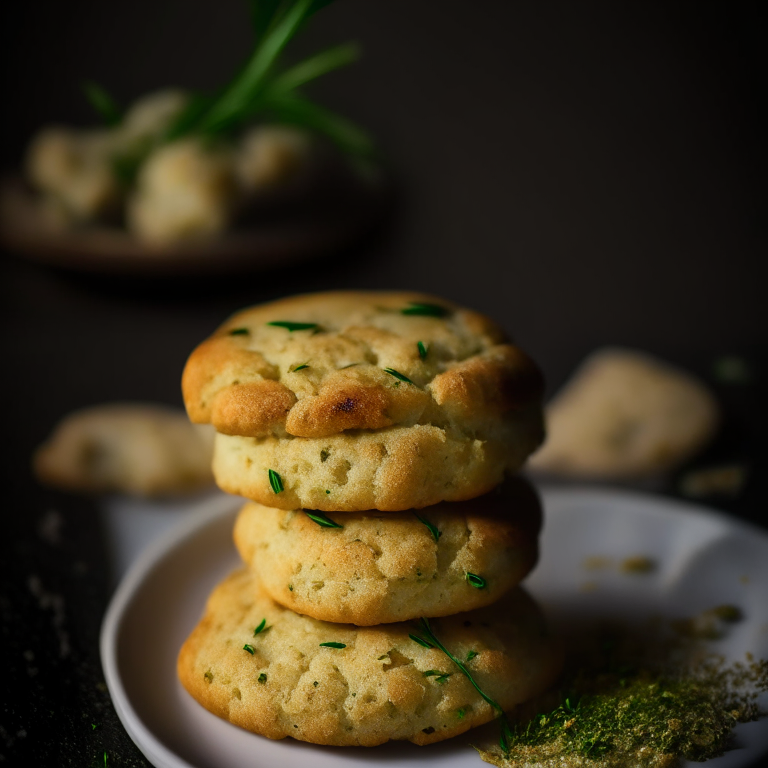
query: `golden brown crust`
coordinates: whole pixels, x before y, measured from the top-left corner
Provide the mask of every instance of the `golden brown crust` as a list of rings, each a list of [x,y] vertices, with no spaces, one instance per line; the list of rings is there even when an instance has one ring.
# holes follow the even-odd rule
[[[226,387],[235,386],[246,380],[258,381],[263,378],[276,379],[276,372],[273,366],[269,365],[260,353],[247,349],[234,337],[227,335],[219,335],[202,342],[193,352],[187,362],[182,375],[182,392],[189,417],[195,423],[210,423],[214,396]]]
[[[397,425],[434,425],[469,431],[474,438],[493,428],[497,419],[513,419],[515,409],[541,400],[541,375],[533,362],[515,346],[504,342],[504,332],[488,318],[432,296],[413,293],[338,292],[294,297],[247,309],[235,315],[192,353],[185,369],[182,389],[191,420],[212,420],[212,404],[222,396],[229,403],[228,389],[240,386],[238,409],[216,408],[215,425],[221,433],[244,436],[271,434],[276,436],[323,437],[354,430],[376,430]],[[274,379],[293,393],[296,400],[281,419],[261,418],[260,410],[274,408],[266,390],[246,387],[263,379]],[[439,316],[403,314],[415,304],[436,306],[445,312]],[[310,324],[303,328],[283,327],[285,322]],[[264,433],[265,424],[271,424],[271,432]]]
[[[205,708],[240,727],[276,740],[288,736],[311,743],[342,746],[374,746],[390,740],[405,740],[425,745],[448,738],[493,719],[494,711],[440,650],[421,647],[408,636],[415,631],[411,623],[362,628],[318,621],[286,610],[270,600],[247,570],[232,573],[210,596],[204,617],[186,641],[178,657],[178,675],[185,688]],[[507,709],[540,693],[554,681],[562,664],[559,646],[548,636],[540,615],[530,598],[517,588],[492,607],[432,621],[433,630],[444,644],[463,659],[471,649],[477,654],[467,665],[482,689]],[[425,673],[431,670],[450,673],[442,682]],[[254,637],[253,630],[264,618],[269,629]],[[319,647],[328,642],[344,644],[343,648]],[[254,649],[252,655],[242,648],[247,643]]]
[[[268,594],[280,604],[317,619],[366,626],[414,619],[421,616],[436,617],[475,609],[495,602],[525,577],[536,562],[541,509],[534,489],[520,478],[510,478],[503,486],[482,497],[464,502],[447,502],[414,512],[377,514],[330,512],[330,516],[342,529],[321,527],[301,510],[286,511],[250,502],[243,507],[235,523],[234,540],[243,560],[255,571]],[[467,581],[468,572],[484,578],[486,587],[478,589]],[[423,520],[434,526],[438,533],[434,535]]]
[[[215,396],[211,412],[211,422],[218,431],[225,434],[234,434],[255,437],[267,435],[278,430],[284,422],[287,414],[296,402],[296,398],[292,391],[279,382],[265,379],[250,383],[233,385],[221,391]]]

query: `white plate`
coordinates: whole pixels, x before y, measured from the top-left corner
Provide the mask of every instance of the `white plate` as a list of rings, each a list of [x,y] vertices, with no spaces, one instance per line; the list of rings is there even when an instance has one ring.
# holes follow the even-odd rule
[[[484,764],[470,746],[477,732],[425,748],[394,742],[375,749],[318,747],[287,739],[278,742],[252,735],[208,713],[185,692],[176,679],[175,662],[178,649],[200,617],[208,593],[238,562],[230,533],[240,500],[235,499],[223,510],[220,503],[196,512],[147,548],[130,569],[113,598],[101,629],[101,654],[107,683],[120,719],[139,748],[157,768],[326,768],[372,768],[399,763],[398,768],[478,768]],[[543,491],[545,514],[541,562],[526,583],[529,590],[541,603],[555,624],[572,615],[642,616],[660,613],[685,617],[724,603],[739,605],[745,617],[717,647],[735,661],[749,651],[759,658],[768,658],[768,535],[759,529],[697,507],[650,496],[617,491],[556,489]],[[765,720],[737,726],[734,750],[708,763],[713,768],[745,768],[768,756],[768,728]],[[649,556],[659,565],[655,571],[640,575],[623,574],[618,566],[623,559],[639,555]],[[585,569],[585,558],[606,557],[605,567]]]

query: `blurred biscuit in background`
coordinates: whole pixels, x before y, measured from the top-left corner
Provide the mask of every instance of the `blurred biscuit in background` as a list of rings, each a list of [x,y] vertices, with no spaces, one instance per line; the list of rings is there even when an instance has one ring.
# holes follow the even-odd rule
[[[118,403],[100,405],[77,411],[67,416],[57,425],[48,439],[34,454],[33,467],[38,480],[53,486],[80,492],[116,492],[145,497],[171,495],[195,491],[214,484],[211,469],[213,433],[212,428],[190,424],[183,410],[161,405]]]
[[[689,374],[645,353],[622,348],[603,348],[589,356],[546,408],[547,438],[543,446],[531,459],[529,465],[535,472],[571,477],[602,479],[638,479],[672,470],[700,451],[714,436],[720,420],[718,404],[709,389],[701,382]]]

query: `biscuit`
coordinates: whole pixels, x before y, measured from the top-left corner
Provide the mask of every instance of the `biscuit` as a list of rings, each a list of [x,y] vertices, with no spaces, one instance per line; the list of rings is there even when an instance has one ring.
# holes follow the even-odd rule
[[[246,568],[231,575],[211,593],[204,617],[185,642],[178,657],[178,675],[185,688],[204,708],[236,725],[274,740],[288,736],[318,744],[345,746],[374,746],[390,740],[407,740],[424,745],[451,737],[494,719],[493,709],[441,650],[420,645],[408,636],[419,631],[411,622],[364,628],[318,621],[283,608],[266,596]],[[535,603],[518,587],[493,607],[431,621],[433,632],[445,647],[463,661],[481,689],[506,710],[540,693],[553,682],[561,666],[561,649],[548,633]],[[264,619],[268,630],[254,633]],[[344,647],[321,647],[320,643],[335,643]]]
[[[301,508],[328,511],[398,511],[425,507],[444,501],[461,501],[487,493],[503,480],[505,471],[512,472],[522,465],[529,453],[543,439],[541,407],[537,404],[519,410],[515,423],[497,421],[492,436],[483,440],[431,425],[352,431],[321,438],[253,438],[216,434],[214,446],[213,471],[219,488],[266,505],[290,510]],[[279,491],[270,483],[271,471],[280,477]]]
[[[181,385],[190,419],[197,423],[212,422],[219,433],[248,437],[283,437],[324,438],[351,430],[377,430],[394,426],[432,425],[459,433],[469,439],[494,433],[497,420],[513,424],[520,409],[540,401],[544,383],[537,367],[519,348],[507,342],[501,328],[483,315],[421,293],[339,292],[297,296],[243,310],[228,320],[214,335],[196,348],[186,364]]]
[[[329,518],[342,528],[323,527],[301,510],[285,511],[250,502],[239,512],[233,536],[242,559],[254,570],[270,597],[288,608],[320,620],[368,626],[427,617],[443,616],[491,605],[526,576],[537,560],[537,538],[541,523],[541,507],[532,486],[519,478],[513,478],[488,495],[466,502],[444,503],[415,512],[377,514],[355,513],[332,513]],[[467,575],[480,576],[480,583]]]
[[[706,387],[692,376],[649,355],[629,350],[608,348],[592,353],[546,409],[547,441],[530,462],[531,469],[566,476],[604,478],[637,478],[672,469],[696,453],[713,437],[719,423],[719,410],[716,400]]]
[[[36,452],[33,458],[33,466],[38,479],[48,484],[75,491],[96,492],[116,491],[139,496],[158,496],[192,491],[213,484],[211,468],[212,444],[212,430],[190,424],[184,413],[178,409],[159,405],[121,403],[100,405],[74,412],[61,421],[48,439]]]

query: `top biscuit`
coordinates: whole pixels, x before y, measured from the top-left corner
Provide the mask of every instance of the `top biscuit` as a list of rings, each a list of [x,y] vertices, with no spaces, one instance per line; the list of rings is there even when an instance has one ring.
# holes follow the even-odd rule
[[[487,317],[425,294],[401,292],[336,292],[297,296],[239,311],[191,354],[183,374],[182,387],[188,414],[194,423],[212,423],[219,433],[243,437],[324,438],[351,430],[376,430],[396,426],[433,425],[479,439],[497,431],[499,420],[508,420],[519,409],[539,402],[544,385],[538,368],[520,349],[507,341],[502,330]]]

